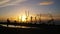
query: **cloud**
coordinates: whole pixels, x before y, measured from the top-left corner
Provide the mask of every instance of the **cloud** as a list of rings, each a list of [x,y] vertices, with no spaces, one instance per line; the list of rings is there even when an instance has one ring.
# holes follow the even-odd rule
[[[50,5],[54,3],[53,1],[42,1],[44,2],[40,2],[39,5]]]
[[[26,1],[28,0],[0,0],[0,8],[3,7],[10,6],[11,5],[15,5],[22,2]]]
[[[0,5],[10,1],[11,0],[0,0]]]

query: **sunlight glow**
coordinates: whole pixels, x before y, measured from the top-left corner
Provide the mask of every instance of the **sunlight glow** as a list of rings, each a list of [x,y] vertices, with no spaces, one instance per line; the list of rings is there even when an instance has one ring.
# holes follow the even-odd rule
[[[22,16],[22,21],[26,21],[26,16]]]
[[[24,15],[22,16],[20,16],[19,19],[23,22],[27,21],[26,20],[26,16]]]

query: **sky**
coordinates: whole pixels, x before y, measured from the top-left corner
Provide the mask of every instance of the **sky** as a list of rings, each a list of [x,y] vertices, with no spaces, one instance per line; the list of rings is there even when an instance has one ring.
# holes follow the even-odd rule
[[[60,17],[60,0],[0,0],[0,17],[4,17],[5,19],[5,17],[18,16],[24,14],[24,11],[29,11],[30,14],[41,14],[39,13],[44,14],[46,14],[51,13],[52,15]]]

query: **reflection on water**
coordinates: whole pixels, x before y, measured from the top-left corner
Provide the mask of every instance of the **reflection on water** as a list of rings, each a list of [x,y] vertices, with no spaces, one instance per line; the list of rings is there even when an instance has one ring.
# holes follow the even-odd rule
[[[38,28],[36,27],[30,27],[24,26],[20,26],[8,25],[8,27],[13,28]],[[7,25],[4,25],[0,24],[1,25],[5,27],[7,27]]]

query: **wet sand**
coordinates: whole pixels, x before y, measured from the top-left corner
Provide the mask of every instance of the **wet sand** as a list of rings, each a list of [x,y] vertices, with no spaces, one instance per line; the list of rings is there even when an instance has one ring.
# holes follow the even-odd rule
[[[36,34],[45,33],[43,32],[47,33],[47,32],[51,33],[55,33],[60,32],[60,26],[50,27],[50,28],[46,26],[47,27],[35,28],[14,28],[4,27],[0,25],[0,33],[3,34],[3,33],[6,34]]]

